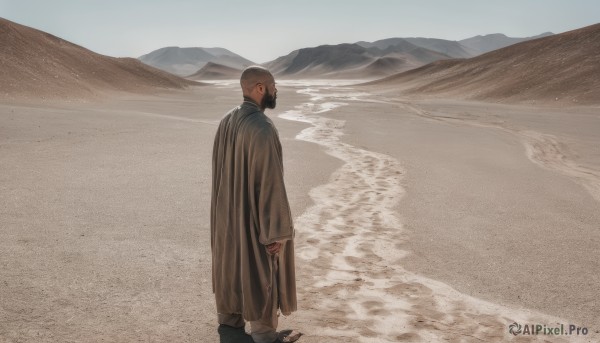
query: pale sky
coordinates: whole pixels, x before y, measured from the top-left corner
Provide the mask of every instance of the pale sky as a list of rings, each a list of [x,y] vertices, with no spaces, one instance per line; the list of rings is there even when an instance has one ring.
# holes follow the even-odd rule
[[[194,0],[0,0],[0,17],[42,30],[102,54],[119,57],[136,57],[166,46],[195,47],[224,47],[257,63],[266,62],[300,48],[328,44],[351,43],[363,40],[370,41],[394,37],[423,37],[459,40],[480,34],[503,33],[512,37],[526,37],[549,31],[559,33],[600,22],[600,0],[505,0],[499,1],[477,0],[421,0],[417,1],[387,0],[301,0],[292,1],[282,0],[264,1],[220,0],[206,1]]]

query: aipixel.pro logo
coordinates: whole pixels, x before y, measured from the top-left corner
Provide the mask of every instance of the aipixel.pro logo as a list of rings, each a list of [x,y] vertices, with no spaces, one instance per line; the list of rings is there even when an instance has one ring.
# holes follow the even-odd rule
[[[580,327],[576,325],[571,324],[567,325],[561,324],[557,324],[557,326],[550,326],[539,324],[524,324],[522,325],[516,322],[514,322],[509,325],[508,329],[509,333],[515,336],[520,335],[557,335],[587,335],[589,331],[587,327]]]

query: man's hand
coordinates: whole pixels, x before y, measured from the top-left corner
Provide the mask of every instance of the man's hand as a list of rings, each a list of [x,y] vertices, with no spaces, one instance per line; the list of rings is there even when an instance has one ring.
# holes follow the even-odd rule
[[[267,245],[266,246],[267,250],[269,254],[276,254],[280,251],[282,244],[281,242],[274,242],[274,243]]]

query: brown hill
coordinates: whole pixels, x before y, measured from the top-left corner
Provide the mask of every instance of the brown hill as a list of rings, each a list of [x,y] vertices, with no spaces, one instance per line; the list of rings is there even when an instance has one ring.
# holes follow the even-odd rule
[[[47,33],[0,18],[0,89],[0,97],[9,98],[27,98],[34,99],[49,98],[70,99],[94,96],[104,92],[117,91],[143,92],[163,88],[181,88],[198,83],[175,76],[144,64],[136,59],[130,58],[115,58],[101,55]]]
[[[376,60],[370,64],[365,68],[366,72],[371,75],[384,75],[388,74],[390,70],[410,69],[410,66],[407,66],[407,62],[406,59],[393,57],[381,57]]]
[[[375,79],[415,68],[422,64],[417,64],[411,59],[407,57],[399,55],[398,57],[391,56],[382,57],[378,58],[371,62],[365,65],[361,65],[352,69],[346,69],[339,73],[337,77],[351,79]]]
[[[235,79],[239,79],[242,72],[242,70],[219,64],[211,62],[208,62],[205,66],[200,69],[195,73],[187,77],[188,78],[194,80],[218,80]]]
[[[600,23],[587,27],[555,35],[519,43],[472,58],[437,61],[419,68],[385,78],[367,84],[388,87],[411,93],[441,93],[449,95],[484,100],[518,101],[541,100],[556,100],[581,103],[600,103]]]

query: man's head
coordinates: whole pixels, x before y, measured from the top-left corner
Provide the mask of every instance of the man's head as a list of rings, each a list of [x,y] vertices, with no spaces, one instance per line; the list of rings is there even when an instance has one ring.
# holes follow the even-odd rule
[[[264,112],[265,107],[266,108],[274,109],[276,107],[277,89],[275,85],[275,81],[273,75],[265,68],[258,66],[252,66],[245,69],[242,73],[240,80],[241,87],[244,96],[250,98],[258,104]]]

